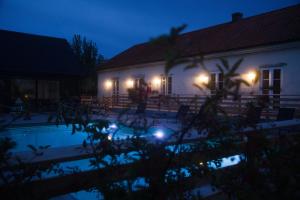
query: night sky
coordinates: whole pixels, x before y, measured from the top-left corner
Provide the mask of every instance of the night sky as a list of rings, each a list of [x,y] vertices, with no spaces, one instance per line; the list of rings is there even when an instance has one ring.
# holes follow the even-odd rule
[[[107,58],[109,58],[135,44],[147,41],[152,37],[165,33],[173,26],[178,26],[184,23],[188,24],[186,31],[189,31],[231,21],[231,13],[239,11],[246,17],[300,3],[300,0],[193,0],[92,0],[0,0],[0,29],[10,30],[65,38],[70,40],[74,34],[80,34],[96,42],[101,53]]]

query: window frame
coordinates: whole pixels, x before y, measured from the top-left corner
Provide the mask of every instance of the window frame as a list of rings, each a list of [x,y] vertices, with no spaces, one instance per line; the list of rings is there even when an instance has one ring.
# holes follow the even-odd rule
[[[160,94],[163,95],[172,95],[173,93],[173,76],[171,75],[161,75],[160,80],[161,78]]]
[[[209,81],[209,87],[210,93],[211,95],[215,94],[217,90],[222,89],[224,86],[224,74],[220,72],[210,72]],[[213,74],[215,76],[213,86],[214,84],[214,91],[212,88],[212,78]],[[220,81],[221,78],[219,77],[222,77],[222,80]]]
[[[271,67],[261,67],[260,70],[261,77],[260,78],[259,84],[260,90],[260,94],[265,95],[281,95],[283,90],[283,86],[284,68],[282,67],[275,67],[269,66]],[[269,72],[269,86],[268,93],[266,94],[264,94],[263,89],[263,80],[264,82],[263,72],[264,70],[268,70]],[[280,83],[279,93],[274,93],[274,81],[279,79],[275,79],[275,70],[280,70]]]

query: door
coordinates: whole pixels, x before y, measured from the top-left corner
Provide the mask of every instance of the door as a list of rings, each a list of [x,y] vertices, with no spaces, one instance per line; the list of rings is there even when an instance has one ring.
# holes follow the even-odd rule
[[[166,95],[167,93],[167,80],[165,76],[162,76],[161,79],[161,93],[162,95]]]
[[[142,88],[144,83],[145,83],[144,78],[136,78],[134,81],[134,87],[135,89],[139,89]]]
[[[274,68],[276,69],[263,69],[261,73],[262,75],[261,81],[262,95],[266,96],[270,102],[270,103],[272,106],[272,107],[276,108],[280,107],[280,103],[281,85],[282,73],[282,69],[278,68]]]

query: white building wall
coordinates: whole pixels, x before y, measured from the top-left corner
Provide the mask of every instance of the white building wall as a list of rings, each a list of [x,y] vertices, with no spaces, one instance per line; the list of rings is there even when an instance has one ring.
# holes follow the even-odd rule
[[[286,66],[281,67],[282,71],[281,85],[282,89],[281,94],[296,94],[300,95],[300,43],[292,43],[284,45],[251,49],[240,51],[234,51],[221,54],[209,55],[205,56],[204,63],[210,72],[218,72],[216,65],[217,63],[221,63],[219,59],[221,57],[226,58],[232,66],[238,59],[243,58],[243,60],[238,71],[241,77],[245,77],[248,72],[252,70],[260,70],[260,66],[271,66],[280,63],[286,63]],[[111,96],[111,90],[107,90],[104,86],[106,81],[116,77],[120,78],[119,79],[120,94],[127,94],[126,80],[137,76],[144,75],[145,82],[150,82],[155,77],[159,77],[164,74],[164,65],[162,61],[157,63],[151,63],[127,67],[118,69],[102,71],[98,71],[98,97],[107,96]],[[173,77],[172,92],[175,95],[190,94],[208,94],[210,91],[201,91],[193,85],[195,77],[205,72],[200,66],[194,69],[184,70],[185,65],[175,66],[169,73]],[[240,90],[244,93],[249,93],[254,90],[256,94],[261,94],[261,85],[259,80],[259,83],[247,88],[245,87]]]

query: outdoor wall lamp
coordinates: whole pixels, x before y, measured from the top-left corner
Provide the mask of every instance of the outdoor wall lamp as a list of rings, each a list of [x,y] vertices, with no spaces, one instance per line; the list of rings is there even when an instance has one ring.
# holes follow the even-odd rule
[[[161,82],[160,78],[158,77],[154,77],[152,80],[152,84],[155,89],[159,89]]]
[[[248,75],[246,76],[249,83],[254,84],[255,81],[257,77],[257,73],[254,71],[250,71],[246,74]]]
[[[197,78],[196,76],[195,83],[199,85],[208,84],[209,80],[209,78],[207,74],[200,74]]]
[[[104,86],[106,90],[110,90],[112,87],[112,81],[111,80],[107,80],[104,82]]]
[[[126,87],[129,89],[134,87],[134,80],[132,79],[128,79],[126,82]]]

